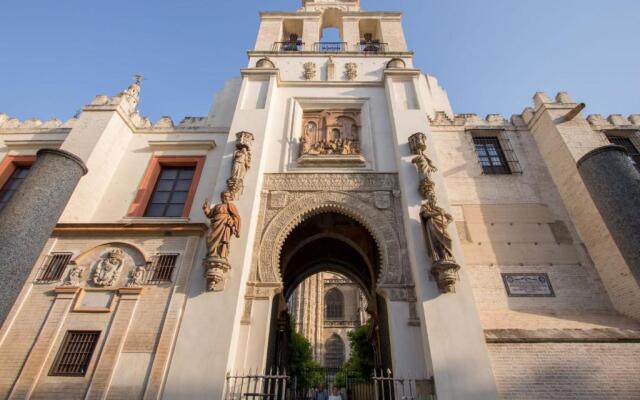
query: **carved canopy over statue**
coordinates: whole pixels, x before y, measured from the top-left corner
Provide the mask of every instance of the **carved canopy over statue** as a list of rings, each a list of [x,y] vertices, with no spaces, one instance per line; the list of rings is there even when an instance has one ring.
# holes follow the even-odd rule
[[[300,155],[357,155],[361,154],[360,143],[360,110],[344,110],[342,111],[331,111],[307,112],[304,114],[302,131]]]

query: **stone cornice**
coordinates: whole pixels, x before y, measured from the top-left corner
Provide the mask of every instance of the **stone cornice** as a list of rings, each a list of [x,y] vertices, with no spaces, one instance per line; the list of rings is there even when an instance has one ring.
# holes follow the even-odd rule
[[[383,53],[374,54],[370,54],[363,52],[344,52],[332,53],[312,51],[281,52],[279,51],[252,50],[248,50],[247,53],[249,57],[306,57],[314,56],[321,57],[328,57],[330,56],[334,58],[348,57],[349,58],[358,57],[370,59],[375,58],[381,58],[385,59],[394,58],[413,58],[414,52],[412,51],[391,51]]]
[[[149,236],[160,235],[191,236],[201,236],[205,234],[208,228],[206,224],[202,223],[59,223],[54,230],[52,236],[57,237],[61,236],[122,235],[145,235]]]

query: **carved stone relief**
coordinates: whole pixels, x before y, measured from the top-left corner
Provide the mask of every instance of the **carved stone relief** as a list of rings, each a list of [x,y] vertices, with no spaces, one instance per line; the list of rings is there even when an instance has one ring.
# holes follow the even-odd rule
[[[392,193],[399,190],[396,174],[297,174],[266,174],[258,223],[259,231],[252,268],[247,296],[248,302],[255,297],[255,285],[265,285],[269,287],[281,287],[282,281],[279,270],[281,249],[290,233],[303,221],[308,218],[323,212],[334,212],[348,216],[362,224],[376,241],[379,253],[380,268],[377,286],[379,291],[386,291],[389,301],[400,301],[415,302],[414,286],[410,271],[402,222],[402,211],[400,203]],[[286,193],[287,203],[285,208],[274,208],[272,202],[274,194],[280,195]]]
[[[300,152],[300,156],[311,155],[315,156],[322,155],[357,155],[361,154],[360,145],[360,110],[334,111],[327,110],[318,112],[306,112],[303,117],[303,133],[300,141],[301,145]]]
[[[316,78],[316,64],[312,62],[308,62],[303,65],[304,71],[304,78],[307,80],[312,80]]]
[[[144,283],[146,272],[146,266],[142,265],[137,267],[130,272],[129,280],[126,287],[141,287]]]
[[[356,79],[358,75],[358,71],[357,64],[355,63],[348,63],[346,64],[345,65],[345,75],[347,79],[347,80],[351,81]]]
[[[112,286],[116,284],[124,265],[124,252],[120,249],[115,248],[109,250],[98,263],[94,272],[92,280],[95,285],[100,286]]]
[[[454,293],[457,280],[457,273],[460,268],[454,257],[452,249],[452,239],[448,232],[448,227],[453,221],[453,217],[438,205],[432,174],[438,170],[433,163],[426,155],[426,136],[422,133],[417,133],[408,138],[411,151],[415,156],[412,161],[416,167],[420,177],[419,192],[424,200],[421,207],[420,214],[428,254],[433,262],[431,272],[438,284],[441,293]]]
[[[84,273],[85,267],[81,265],[76,264],[75,260],[70,262],[71,269],[69,270],[67,278],[64,284],[66,286],[71,286],[76,287],[80,286]]]

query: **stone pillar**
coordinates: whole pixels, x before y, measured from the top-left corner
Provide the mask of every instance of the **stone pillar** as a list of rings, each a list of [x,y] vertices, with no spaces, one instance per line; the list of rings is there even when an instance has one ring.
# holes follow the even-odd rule
[[[577,163],[579,173],[605,223],[628,265],[637,282],[640,283],[640,252],[638,248],[640,241],[640,209],[637,204],[640,197],[640,173],[634,166],[628,157],[626,151],[622,146],[608,145],[594,150],[583,156]]]
[[[0,324],[3,323],[52,232],[68,202],[81,177],[87,173],[87,169],[83,161],[73,154],[62,150],[52,149],[43,149],[38,152],[38,157],[28,176],[9,202],[0,212],[0,279],[3,283],[0,295]]]

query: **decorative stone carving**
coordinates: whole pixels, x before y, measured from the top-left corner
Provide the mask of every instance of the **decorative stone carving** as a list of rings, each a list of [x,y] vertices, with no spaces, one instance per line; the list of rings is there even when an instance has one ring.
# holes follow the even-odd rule
[[[160,129],[173,129],[174,127],[174,123],[171,117],[169,116],[162,116],[158,121],[153,127],[153,128]]]
[[[327,63],[327,79],[328,81],[332,81],[335,80],[335,64],[333,60],[333,57],[330,56]]]
[[[244,178],[251,165],[251,148],[254,142],[254,136],[248,132],[239,132],[236,136],[236,149],[234,153],[231,176],[227,181],[228,190],[232,195],[234,199],[240,194],[242,194],[244,187]]]
[[[308,62],[303,65],[304,69],[304,76],[306,80],[312,80],[316,78],[316,64],[312,62]]]
[[[359,133],[361,128],[360,121],[360,110],[351,110],[349,111],[333,111],[311,112],[305,113],[303,119],[303,133],[301,139],[300,156],[308,155],[312,156],[325,155],[361,155]]]
[[[431,272],[438,284],[439,289],[443,293],[455,292],[455,285],[457,281],[457,273],[460,267],[456,262],[452,250],[452,239],[448,232],[448,228],[454,218],[438,205],[435,189],[435,185],[432,174],[438,170],[425,152],[427,148],[426,137],[423,133],[416,133],[409,138],[409,144],[412,154],[416,155],[411,162],[416,166],[420,177],[419,192],[424,200],[420,212],[428,255],[432,262]]]
[[[124,262],[124,252],[120,249],[110,249],[98,264],[94,272],[93,279],[93,283],[98,286],[113,286],[117,281],[123,268]]]
[[[284,208],[287,204],[287,192],[272,192],[270,195],[270,207],[274,209],[280,209]]]
[[[226,191],[221,194],[221,203],[213,206],[206,200],[203,206],[204,214],[210,219],[211,223],[207,236],[207,247],[208,251],[207,256],[203,263],[208,284],[208,291],[219,291],[224,289],[224,274],[230,269],[230,265],[227,260],[230,250],[230,241],[233,236],[239,237],[240,231],[241,218],[238,209],[231,201],[233,198],[233,193]]]
[[[346,63],[345,66],[345,75],[347,79],[347,80],[351,81],[356,79],[358,75],[357,67],[357,63]]]
[[[71,286],[76,287],[80,286],[81,280],[84,274],[85,267],[77,264],[75,261],[71,261],[70,264],[71,268],[68,273],[67,279],[64,284],[66,286]]]
[[[140,265],[130,272],[129,282],[127,283],[127,287],[141,287],[144,283],[146,272],[146,266]]]
[[[374,203],[377,208],[382,210],[387,209],[391,207],[391,197],[389,192],[375,192],[374,195]]]

